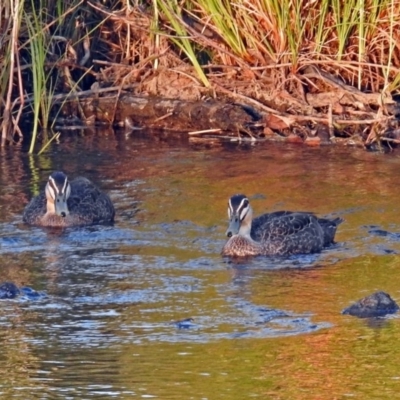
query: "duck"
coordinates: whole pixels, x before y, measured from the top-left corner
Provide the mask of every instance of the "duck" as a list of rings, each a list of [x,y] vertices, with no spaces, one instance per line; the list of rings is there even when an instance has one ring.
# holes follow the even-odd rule
[[[256,256],[262,255],[267,256],[284,256],[288,255],[318,253],[324,248],[334,244],[334,239],[338,225],[344,221],[340,218],[330,219],[320,218],[309,212],[279,211],[265,214],[253,219],[253,211],[248,198],[243,194],[236,194],[229,199],[228,208],[229,225],[226,234],[228,239],[221,252],[223,256],[237,257]]]
[[[111,223],[114,221],[115,211],[114,206],[109,196],[101,191],[88,179],[84,177],[78,177],[70,181],[65,173],[61,171],[55,171],[49,177],[44,191],[32,199],[26,207],[23,213],[23,221],[30,225],[48,227],[62,227],[83,226],[97,224]]]

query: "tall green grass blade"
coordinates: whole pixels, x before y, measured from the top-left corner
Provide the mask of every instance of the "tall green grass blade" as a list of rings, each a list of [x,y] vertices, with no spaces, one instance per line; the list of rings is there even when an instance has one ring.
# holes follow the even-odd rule
[[[57,140],[60,137],[61,133],[59,132],[55,134],[46,142],[38,153],[38,155],[41,155],[46,149],[53,141],[53,140]]]
[[[195,69],[199,78],[205,87],[209,87],[210,84],[195,54],[195,52],[192,46],[192,43],[183,25],[182,20],[180,8],[176,2],[171,3],[172,8],[162,0],[156,0],[160,8],[163,12],[171,25],[176,32],[176,37],[170,38],[185,54]]]
[[[158,3],[157,1],[153,1],[153,14],[154,16],[152,20],[151,29],[154,45],[154,49],[157,55],[159,53],[160,45],[159,22],[159,12]],[[158,69],[159,61],[159,57],[155,57],[153,65],[154,69]]]
[[[42,99],[46,94],[46,86],[45,84],[46,80],[44,68],[46,59],[45,36],[41,22],[41,16],[36,14],[34,2],[32,0],[32,9],[34,11],[30,14],[25,13],[25,20],[30,38],[30,49],[32,64],[33,96],[34,97],[33,104],[33,126],[31,142],[29,150],[29,153],[33,153],[38,131],[40,118],[40,110]]]
[[[32,153],[37,139],[38,131],[40,125],[46,129],[49,125],[50,114],[53,106],[53,97],[56,90],[58,78],[58,71],[55,71],[55,67],[46,68],[47,55],[53,38],[46,34],[45,26],[46,22],[43,17],[42,2],[46,0],[41,0],[39,9],[35,9],[35,5],[34,0],[32,0],[32,9],[31,13],[25,13],[25,22],[28,29],[30,50],[32,65],[31,69],[33,82],[33,126],[31,142],[29,152]]]
[[[226,0],[197,0],[198,4],[204,12],[209,18],[216,30],[224,39],[233,53],[243,57],[247,52],[245,44],[242,38],[243,32],[238,22],[239,21],[238,17],[239,7],[241,6],[241,2],[233,2]]]
[[[330,2],[327,0],[323,0],[315,7],[316,19],[313,14],[309,17],[313,21],[315,21],[316,27],[315,38],[314,40],[316,45],[315,50],[316,54],[321,53],[327,41],[327,37],[328,37],[331,31],[326,22],[330,6]]]

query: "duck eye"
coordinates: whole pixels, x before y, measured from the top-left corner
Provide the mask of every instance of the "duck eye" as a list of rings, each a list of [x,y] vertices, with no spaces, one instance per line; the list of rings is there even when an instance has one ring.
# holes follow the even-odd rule
[[[246,199],[244,202],[244,207],[247,207],[249,205],[249,201]]]

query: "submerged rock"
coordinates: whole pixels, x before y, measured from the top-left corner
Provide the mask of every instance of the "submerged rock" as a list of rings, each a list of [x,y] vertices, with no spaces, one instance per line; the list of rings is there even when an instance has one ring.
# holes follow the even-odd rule
[[[341,314],[346,314],[354,316],[361,318],[366,318],[382,316],[393,313],[397,312],[399,309],[399,307],[395,301],[390,297],[390,295],[382,291],[377,291],[379,292],[374,293],[359,300],[355,303],[343,310]]]
[[[17,285],[12,282],[4,282],[0,284],[0,299],[13,299],[21,295],[26,297],[30,299],[36,299],[41,298],[46,296],[42,293],[38,292],[33,289],[29,287],[23,287],[19,288]]]
[[[179,329],[188,329],[193,327],[194,326],[195,326],[193,318],[187,318],[182,320],[176,321],[175,320],[174,325]]]
[[[0,299],[12,299],[16,297],[20,294],[20,291],[18,287],[14,283],[10,282],[5,282],[0,284]]]

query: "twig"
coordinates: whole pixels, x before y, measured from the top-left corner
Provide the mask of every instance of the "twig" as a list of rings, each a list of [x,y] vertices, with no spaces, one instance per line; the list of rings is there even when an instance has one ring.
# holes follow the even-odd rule
[[[383,141],[395,143],[398,143],[396,144],[400,143],[400,140],[398,139],[389,138],[385,137],[383,137],[379,140]]]
[[[8,82],[8,88],[7,93],[6,100],[3,113],[2,132],[1,143],[1,147],[5,146],[10,129],[11,115],[11,105],[12,91],[14,82],[11,75]],[[15,56],[18,51],[17,47],[18,43],[18,29],[20,25],[17,21],[15,21],[13,25],[11,36],[10,55],[10,68],[11,72],[14,68],[15,62]],[[13,19],[17,20],[19,13],[20,4],[19,0],[16,0],[12,12]]]
[[[236,93],[233,92],[221,86],[217,83],[213,82],[213,85],[217,88],[215,89],[235,99],[239,99],[243,100],[248,103],[252,104],[262,110],[268,113],[271,113],[277,115],[282,115],[278,111],[268,107],[259,102],[258,101],[243,95]]]
[[[173,113],[171,112],[168,113],[154,120],[154,122],[158,122],[173,115]]]
[[[24,99],[22,79],[20,60],[19,54],[20,53],[16,52],[17,72],[17,77],[19,93],[20,105],[16,117],[12,116],[14,127],[14,132],[16,131],[19,137],[22,139],[23,135],[19,126],[19,122],[24,106]],[[17,102],[15,98],[12,107],[13,110]]]
[[[372,119],[360,120],[355,120],[345,119],[347,120],[339,119],[333,119],[334,123],[345,125],[361,125],[374,123],[388,121],[395,118],[393,115],[389,117],[385,117]],[[296,115],[287,114],[285,115],[296,121],[304,122],[307,121],[312,121],[324,123],[329,123],[329,118],[325,117],[308,116]]]
[[[86,34],[83,39],[83,43],[84,55],[79,62],[79,65],[84,66],[88,60],[89,60],[91,55],[90,48],[90,39],[88,34]]]
[[[221,132],[221,130],[220,128],[217,128],[213,129],[203,130],[188,132],[188,135],[193,136],[205,134]]]
[[[55,101],[64,101],[69,99],[73,99],[83,97],[100,94],[101,93],[113,92],[121,90],[120,86],[116,87],[112,87],[93,90],[89,90],[71,93],[64,93],[52,96]],[[122,86],[122,90],[131,89],[136,87],[140,84],[136,83]],[[33,101],[33,96],[25,95],[24,100],[29,102]]]
[[[328,110],[328,124],[329,134],[329,138],[331,142],[334,142],[335,138],[334,133],[333,114],[332,109],[332,104],[330,104]]]

